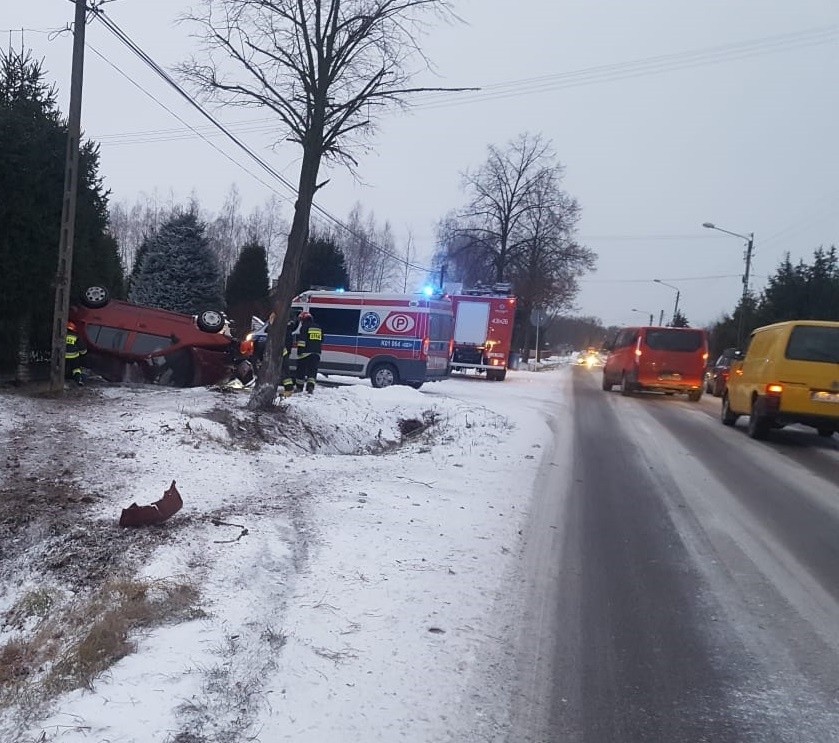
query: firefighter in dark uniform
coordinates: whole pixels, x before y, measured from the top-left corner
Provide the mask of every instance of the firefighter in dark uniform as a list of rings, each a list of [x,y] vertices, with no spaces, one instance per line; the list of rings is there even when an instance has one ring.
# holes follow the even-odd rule
[[[299,314],[300,325],[297,343],[297,364],[295,374],[295,385],[297,390],[302,392],[305,384],[306,391],[311,394],[314,390],[321,352],[323,336],[322,329],[318,326],[309,312],[304,311]]]
[[[294,334],[298,321],[296,318],[291,318],[288,322],[286,328],[283,350],[281,371],[283,391],[285,397],[292,395],[295,386],[290,369],[290,357],[292,349],[294,346]]]
[[[76,325],[72,322],[68,322],[66,335],[65,350],[65,378],[74,380],[77,385],[84,386],[84,379],[81,364],[81,356],[87,353],[87,348],[83,340],[78,333]]]

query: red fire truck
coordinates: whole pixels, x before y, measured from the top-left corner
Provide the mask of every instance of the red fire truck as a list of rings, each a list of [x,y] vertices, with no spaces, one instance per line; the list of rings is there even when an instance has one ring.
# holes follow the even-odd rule
[[[501,381],[505,379],[511,347],[517,299],[511,295],[511,286],[504,284],[499,284],[489,288],[477,288],[450,295],[455,321],[453,350],[450,369],[466,373],[470,368],[479,373],[485,372],[488,380]]]

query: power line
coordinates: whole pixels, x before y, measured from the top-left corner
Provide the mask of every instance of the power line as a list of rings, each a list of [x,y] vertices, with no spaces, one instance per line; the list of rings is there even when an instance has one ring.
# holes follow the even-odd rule
[[[602,83],[742,59],[755,56],[828,43],[839,37],[839,26],[827,26],[743,42],[736,42],[677,53],[656,56],[543,76],[532,77],[480,86],[480,92],[454,98],[437,93],[425,95],[412,105],[412,109],[430,109],[532,94],[565,88]],[[109,139],[112,144],[140,144],[153,141],[162,141],[168,138],[177,139],[191,136],[182,130],[170,129],[104,135],[98,139]],[[270,117],[233,123],[247,128],[254,133],[271,130]]]
[[[414,104],[413,108],[426,109],[457,105],[487,100],[496,100],[573,87],[609,82],[743,59],[776,52],[828,43],[835,40],[839,34],[839,26],[835,25],[762,38],[751,41],[735,43],[593,67],[545,76],[511,81],[481,87],[481,92],[460,96],[456,99],[442,100],[434,94],[427,96],[424,103]]]
[[[724,239],[720,236],[711,238],[708,236],[700,234],[675,234],[671,235],[663,234],[655,234],[645,235],[580,235],[579,239],[583,241],[669,241],[695,240]]]
[[[672,277],[661,279],[663,281],[683,282],[690,281],[705,281],[734,278],[741,278],[741,274],[729,274],[725,275],[713,275],[685,277]],[[616,283],[620,284],[627,283],[653,283],[653,279],[649,278],[638,278],[636,279],[579,279],[579,283]]]
[[[115,22],[105,15],[100,7],[91,9],[95,17],[122,43],[200,113],[231,140],[269,174],[276,179],[296,197],[298,192],[295,186],[205,110],[164,70],[129,37]],[[374,249],[407,267],[426,272],[433,272],[432,268],[418,265],[404,259],[356,232],[314,201],[311,208],[329,221],[362,241]]]
[[[205,134],[199,131],[147,90],[134,80],[126,73],[89,43],[85,45],[107,64],[158,105],[183,124],[197,136],[203,140],[221,155],[234,164],[282,199],[294,203],[290,197],[280,192],[212,142]]]

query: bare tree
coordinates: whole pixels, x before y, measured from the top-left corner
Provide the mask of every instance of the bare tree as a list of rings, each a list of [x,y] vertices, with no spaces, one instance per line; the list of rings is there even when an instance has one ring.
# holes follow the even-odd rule
[[[417,41],[431,13],[439,17],[451,16],[449,0],[202,0],[202,11],[187,17],[199,24],[206,48],[203,60],[194,59],[181,66],[181,73],[206,94],[230,105],[266,107],[275,113],[285,130],[284,136],[302,147],[295,210],[274,302],[277,317],[286,317],[298,281],[315,192],[325,184],[317,182],[322,159],[356,165],[352,152],[375,129],[374,116],[390,104],[403,104],[409,94],[435,89],[410,87],[413,59],[425,60]],[[284,322],[273,323],[268,340],[266,370],[248,402],[251,409],[271,407],[278,387]]]
[[[407,293],[411,273],[417,270],[411,266],[416,260],[417,253],[413,233],[409,228],[407,235],[404,249],[402,253],[403,261],[401,267],[402,273],[402,289],[403,293]]]
[[[549,143],[540,136],[523,133],[503,149],[490,144],[488,158],[478,169],[463,174],[464,187],[469,195],[469,204],[448,223],[451,230],[446,242],[455,241],[459,249],[482,257],[487,266],[493,268],[493,282],[509,281],[509,270],[528,237],[521,226],[529,211],[535,208],[531,196],[532,191],[546,178],[560,167],[553,163],[554,156]]]
[[[574,198],[560,189],[564,169],[556,159],[550,144],[539,136],[524,133],[502,150],[491,145],[488,159],[479,169],[463,177],[470,199],[466,208],[443,219],[438,227],[438,235],[442,246],[435,257],[435,264],[448,269],[448,274],[471,286],[481,283],[512,283],[519,302],[519,318],[528,317],[532,308],[539,307],[555,313],[567,308],[577,293],[579,276],[594,268],[595,254],[575,240],[576,226],[580,217],[580,207]],[[517,334],[525,345],[530,325],[519,323]]]
[[[531,207],[527,211],[521,225],[523,244],[514,261],[512,277],[522,316],[529,318],[532,309],[538,307],[547,311],[552,317],[569,308],[578,290],[578,277],[594,268],[596,256],[593,251],[577,242],[575,238],[576,226],[580,218],[580,208],[576,200],[559,188],[559,172],[547,172],[530,192],[528,198]],[[529,337],[532,331],[529,322],[523,324],[524,346],[529,348]]]
[[[213,218],[206,217],[207,227],[207,236],[210,248],[217,257],[222,274],[225,280],[230,273],[245,240],[245,221],[241,214],[241,199],[237,186],[233,183],[229,189],[224,202],[219,213]]]
[[[112,203],[109,208],[109,232],[116,240],[119,246],[121,260],[126,271],[130,272],[133,268],[137,251],[145,238],[157,231],[161,224],[174,210],[177,205],[173,191],[162,201],[156,189],[151,195],[143,193],[131,206],[125,202]]]
[[[271,277],[279,275],[285,253],[286,244],[285,240],[287,236],[289,228],[288,222],[282,217],[282,205],[279,196],[273,195],[266,200],[264,205],[255,207],[245,220],[245,233],[249,242],[257,242],[266,248],[269,273]]]

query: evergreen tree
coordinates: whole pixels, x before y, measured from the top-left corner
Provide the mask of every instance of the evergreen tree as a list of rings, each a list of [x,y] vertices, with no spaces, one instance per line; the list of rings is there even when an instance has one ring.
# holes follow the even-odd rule
[[[189,314],[195,314],[207,308],[220,309],[224,306],[221,274],[217,259],[209,249],[204,226],[194,211],[174,214],[152,235],[146,238],[141,248],[141,257],[133,272],[129,299],[137,303]]]
[[[689,327],[689,322],[685,315],[681,311],[677,311],[674,315],[670,325],[672,327],[681,328],[685,328]]]
[[[802,260],[793,266],[788,253],[774,275],[770,277],[767,287],[762,295],[756,312],[757,326],[788,320],[814,319],[827,320],[839,320],[839,259],[834,246],[827,250],[820,248],[814,251],[812,264],[808,265]]]
[[[796,265],[792,264],[789,252],[781,262],[775,274],[770,276],[767,287],[764,291],[758,306],[755,319],[758,326],[772,323],[788,319],[802,319],[806,316],[807,294],[807,268],[802,260]]]
[[[264,319],[268,316],[270,303],[269,296],[269,282],[266,250],[264,246],[253,240],[242,248],[228,278],[225,293],[227,315],[234,323],[239,335],[243,335],[249,330],[251,317],[255,315]]]
[[[349,278],[344,254],[335,242],[329,237],[319,237],[315,236],[309,238],[304,257],[298,289],[298,293],[315,286],[320,286],[332,288],[348,288]]]
[[[54,290],[63,197],[67,129],[58,109],[56,89],[45,82],[42,64],[32,59],[30,52],[10,50],[0,54],[0,219],[0,313],[5,321],[0,326],[0,365],[7,368],[15,364],[14,349],[30,346],[42,350],[50,349]],[[72,290],[76,296],[80,289],[92,284],[106,284],[117,297],[122,292],[123,273],[115,243],[107,233],[107,194],[98,175],[98,147],[89,141],[81,145],[72,274]]]

